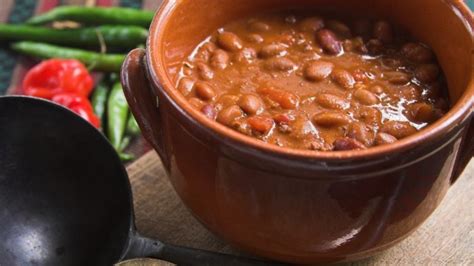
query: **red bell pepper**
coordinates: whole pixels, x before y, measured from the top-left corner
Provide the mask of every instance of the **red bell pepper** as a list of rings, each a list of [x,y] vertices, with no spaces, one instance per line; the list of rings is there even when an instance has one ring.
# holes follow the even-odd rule
[[[52,101],[57,103],[71,110],[86,120],[90,123],[97,128],[100,128],[101,123],[99,118],[95,115],[91,104],[89,100],[85,97],[75,94],[67,93],[57,94],[57,95],[53,96]]]
[[[48,99],[52,99],[54,95],[61,93],[74,93],[81,96],[88,97],[92,90],[94,85],[93,79],[86,67],[80,62],[76,60],[56,59],[51,59],[42,62],[31,69],[27,74],[23,82],[23,92],[27,95]]]

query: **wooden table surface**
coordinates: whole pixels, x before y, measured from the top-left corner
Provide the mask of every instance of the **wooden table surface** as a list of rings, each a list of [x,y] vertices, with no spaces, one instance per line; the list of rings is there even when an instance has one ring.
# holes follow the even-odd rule
[[[360,262],[350,263],[345,265],[447,265],[474,265],[474,159],[459,180],[453,186],[439,208],[435,212],[414,234],[395,247],[375,257]],[[227,253],[239,254],[225,243],[218,239],[197,222],[183,205],[172,188],[157,156],[154,152],[150,152],[127,168],[130,178],[134,195],[135,210],[138,230],[143,234],[169,243]],[[141,265],[145,266],[166,265],[170,264],[154,260],[139,260],[125,265]]]

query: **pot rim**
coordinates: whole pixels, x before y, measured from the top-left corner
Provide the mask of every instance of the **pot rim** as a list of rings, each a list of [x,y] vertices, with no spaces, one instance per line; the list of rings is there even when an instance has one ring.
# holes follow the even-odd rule
[[[441,137],[467,120],[474,115],[474,88],[473,69],[471,69],[471,78],[466,90],[454,106],[439,120],[413,135],[389,145],[373,147],[365,150],[343,151],[314,151],[282,147],[270,144],[240,133],[209,119],[199,111],[194,109],[179,92],[174,84],[167,74],[161,56],[153,56],[162,54],[163,46],[151,45],[151,43],[157,43],[163,36],[164,25],[168,22],[170,16],[177,2],[173,0],[164,0],[156,14],[150,28],[150,35],[147,42],[146,61],[148,65],[149,77],[156,87],[164,90],[163,94],[180,113],[203,129],[217,137],[222,141],[230,141],[242,148],[252,148],[257,151],[284,157],[327,161],[338,160],[355,160],[386,156],[412,149],[424,143],[428,143]],[[463,22],[471,36],[474,40],[474,19],[470,10],[463,1],[453,0],[443,0]],[[471,54],[471,62],[474,62],[474,54]]]

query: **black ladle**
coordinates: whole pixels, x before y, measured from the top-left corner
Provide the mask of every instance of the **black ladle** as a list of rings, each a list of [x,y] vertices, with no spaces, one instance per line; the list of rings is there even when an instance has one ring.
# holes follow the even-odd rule
[[[127,174],[118,156],[104,136],[82,119],[66,109],[47,101],[25,97],[0,97],[0,265],[111,265],[125,259],[144,257],[150,257],[164,260],[181,265],[268,265],[273,264],[244,258],[175,246],[140,236],[135,229],[131,189]]]

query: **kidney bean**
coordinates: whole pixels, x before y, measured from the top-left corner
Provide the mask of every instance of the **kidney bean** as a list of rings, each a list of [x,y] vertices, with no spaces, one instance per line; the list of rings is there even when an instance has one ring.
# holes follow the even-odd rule
[[[396,142],[398,139],[391,135],[386,133],[380,132],[376,135],[374,144],[378,146],[391,144]]]
[[[201,109],[201,112],[207,117],[212,120],[215,120],[217,116],[217,112],[214,106],[209,104],[206,104],[208,105],[204,105]]]
[[[356,140],[362,143],[366,146],[369,147],[373,145],[375,137],[375,135],[371,128],[364,123],[360,122],[354,122],[349,125],[347,136]]]
[[[252,116],[247,119],[247,121],[250,126],[253,130],[258,132],[264,134],[268,132],[273,128],[274,122],[272,118],[264,116]]]
[[[226,69],[229,63],[229,57],[228,53],[223,50],[219,49],[216,49],[210,59],[210,65],[215,69],[221,70]]]
[[[328,94],[326,93],[324,94],[318,94],[316,97],[316,102],[321,106],[325,108],[337,110],[343,110],[349,108],[350,106],[349,102],[345,99],[341,97],[332,94]]]
[[[279,43],[274,43],[262,47],[259,53],[259,56],[263,58],[268,58],[276,56],[282,56],[286,55],[287,51],[287,46],[283,44]]]
[[[362,37],[363,39],[368,40],[370,37],[372,29],[370,21],[367,19],[359,19],[355,21],[353,26],[355,34]]]
[[[267,24],[263,22],[257,21],[253,21],[255,22],[250,23],[250,28],[252,31],[261,32],[266,32],[270,30],[271,29],[270,25]]]
[[[416,63],[428,63],[434,59],[434,55],[430,49],[426,47],[421,44],[415,43],[407,43],[402,47],[401,51],[404,56],[408,59]]]
[[[383,53],[384,49],[384,45],[383,44],[380,40],[376,39],[372,39],[367,42],[366,46],[370,54],[375,55],[377,55]]]
[[[235,62],[243,64],[249,64],[253,62],[256,58],[257,56],[257,52],[252,48],[245,48],[235,54],[234,59]]]
[[[243,48],[243,44],[241,39],[235,34],[230,32],[223,32],[218,35],[217,40],[218,45],[224,49],[228,51],[233,52],[240,50]]]
[[[402,139],[409,136],[414,134],[417,133],[417,129],[407,122],[393,121],[388,121],[383,124],[381,128],[381,132],[389,134],[393,136],[398,139]]]
[[[247,36],[247,40],[252,43],[256,43],[257,44],[262,43],[264,42],[264,38],[261,35],[257,34],[251,34]]]
[[[321,81],[325,79],[332,73],[334,66],[334,64],[330,62],[322,61],[313,61],[309,63],[305,66],[304,72],[304,76],[307,80],[314,81]]]
[[[264,106],[262,100],[258,96],[251,94],[246,94],[242,96],[238,102],[238,104],[242,110],[243,110],[248,114],[252,115],[260,113],[263,109]]]
[[[191,92],[193,88],[194,84],[194,80],[193,80],[189,78],[185,77],[181,79],[178,84],[178,90],[185,96],[189,95]]]
[[[354,87],[355,81],[355,80],[351,73],[345,70],[341,69],[335,69],[331,74],[331,76],[332,80],[345,89],[351,89]]]
[[[201,100],[197,98],[193,97],[193,98],[188,99],[188,101],[191,105],[193,107],[198,110],[200,110],[206,103]]]
[[[431,104],[423,103],[415,103],[407,106],[407,112],[408,116],[412,121],[419,122],[423,122],[427,123],[432,122],[437,119],[435,109]]]
[[[211,100],[217,95],[214,89],[208,83],[199,81],[195,83],[194,88],[195,91],[197,96],[201,99],[205,101]]]
[[[373,33],[374,38],[378,39],[379,40],[383,43],[388,44],[393,42],[393,31],[391,26],[388,22],[384,21],[378,21],[374,24]]]
[[[242,110],[239,106],[235,105],[231,105],[231,106],[225,108],[218,113],[217,117],[217,121],[222,124],[229,126],[231,126],[235,119],[236,119],[243,116],[244,115]]]
[[[271,100],[278,103],[282,108],[287,109],[295,109],[299,106],[299,102],[300,102],[299,98],[296,94],[283,90],[270,87],[263,87],[258,90],[258,92],[262,95],[267,97]]]
[[[342,46],[341,42],[337,39],[336,35],[330,30],[326,29],[323,29],[316,32],[316,39],[319,44],[323,49],[325,52],[331,55],[337,55],[341,53],[343,49]]]
[[[314,17],[310,17],[305,19],[300,22],[299,27],[300,30],[306,32],[316,32],[321,29],[324,28],[324,21],[321,17],[315,16]]]
[[[207,64],[202,62],[197,62],[196,65],[197,72],[199,76],[202,80],[212,80],[214,77],[214,72]]]
[[[384,78],[391,83],[395,85],[405,85],[411,81],[411,78],[409,74],[403,72],[397,71],[391,71],[383,73]]]
[[[313,122],[318,125],[324,127],[338,127],[346,125],[350,123],[351,119],[346,114],[338,112],[324,112],[314,115],[313,117]]]
[[[360,69],[356,69],[352,74],[356,82],[364,82],[368,80],[368,78],[364,70]]]
[[[354,98],[358,100],[361,103],[365,105],[374,105],[380,102],[378,98],[375,94],[368,90],[364,89],[357,89],[353,94]]]
[[[330,20],[326,22],[326,27],[331,30],[339,36],[344,39],[352,38],[351,37],[352,35],[351,30],[347,25],[340,21],[336,20]]]
[[[270,71],[291,71],[295,70],[297,66],[296,65],[293,61],[285,57],[280,57],[278,58],[271,58],[266,60],[264,64],[265,69],[269,70]]]
[[[359,150],[363,150],[367,148],[365,145],[360,142],[354,139],[350,138],[340,138],[336,140],[333,145],[334,146],[333,150],[336,151],[342,151]]]
[[[425,64],[418,66],[415,71],[415,77],[420,81],[426,83],[430,83],[436,81],[440,73],[440,70],[438,66],[434,64]]]

